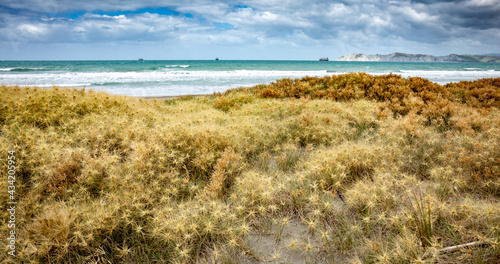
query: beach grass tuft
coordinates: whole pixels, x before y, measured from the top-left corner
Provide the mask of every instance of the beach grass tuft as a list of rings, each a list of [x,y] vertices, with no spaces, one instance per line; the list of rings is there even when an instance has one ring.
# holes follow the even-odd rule
[[[16,257],[8,255],[8,232],[0,232],[0,246],[6,249],[0,256],[2,263],[252,263],[266,261],[284,263],[382,263],[440,262],[497,263],[500,257],[500,78],[440,85],[418,77],[404,78],[395,74],[375,76],[359,72],[341,75],[278,80],[270,84],[230,90],[221,94],[154,100],[114,95],[90,90],[0,86],[0,165],[7,173],[8,151],[14,150],[16,157]],[[8,230],[8,183],[6,177],[0,182],[1,230]]]

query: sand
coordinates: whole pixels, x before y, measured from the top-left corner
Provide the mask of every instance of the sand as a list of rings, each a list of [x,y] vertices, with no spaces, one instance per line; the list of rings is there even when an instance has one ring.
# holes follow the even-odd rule
[[[150,99],[165,100],[176,99],[184,97],[199,97],[211,95],[212,94],[193,94],[191,95],[183,95],[165,96],[138,96],[138,98],[146,99]]]

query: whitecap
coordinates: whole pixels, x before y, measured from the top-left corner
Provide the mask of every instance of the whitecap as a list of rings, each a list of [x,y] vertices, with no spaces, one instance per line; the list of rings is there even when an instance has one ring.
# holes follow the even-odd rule
[[[186,68],[190,67],[190,65],[165,65],[165,68]]]
[[[431,81],[436,82],[440,84],[444,84],[452,82],[465,81],[470,81],[477,80],[483,78],[500,78],[500,72],[493,70],[485,70],[463,71],[457,71],[443,70],[439,71],[423,70],[400,70],[401,75],[404,77],[420,77],[428,79]]]

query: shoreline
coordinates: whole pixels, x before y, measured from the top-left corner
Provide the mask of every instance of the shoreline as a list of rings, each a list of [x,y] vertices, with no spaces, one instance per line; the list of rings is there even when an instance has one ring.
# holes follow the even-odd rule
[[[209,96],[213,94],[188,94],[186,95],[177,95],[159,96],[130,96],[133,97],[144,99],[155,100],[153,99],[160,100],[167,100],[176,99],[184,97],[198,97]]]

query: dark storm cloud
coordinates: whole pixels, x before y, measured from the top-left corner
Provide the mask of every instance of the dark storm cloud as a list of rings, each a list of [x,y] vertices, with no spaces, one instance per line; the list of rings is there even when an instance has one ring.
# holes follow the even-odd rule
[[[443,20],[446,21],[452,25],[481,30],[493,28],[500,28],[500,5],[493,6],[482,6],[471,8],[467,7],[463,8],[450,8],[452,12],[448,12],[443,15]]]
[[[483,30],[485,29],[500,28],[500,1],[496,0],[479,0],[443,1],[430,1],[432,0],[425,1],[419,0],[421,1],[411,1],[414,3],[424,4],[430,13],[439,16],[440,22],[450,26],[463,27]]]

